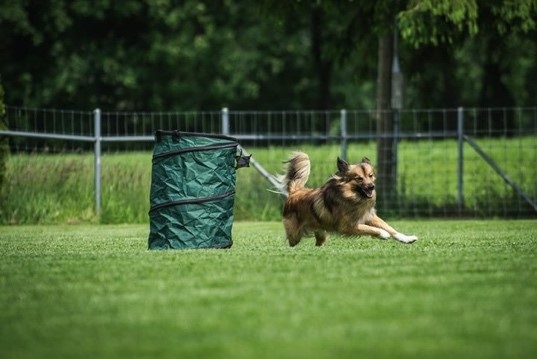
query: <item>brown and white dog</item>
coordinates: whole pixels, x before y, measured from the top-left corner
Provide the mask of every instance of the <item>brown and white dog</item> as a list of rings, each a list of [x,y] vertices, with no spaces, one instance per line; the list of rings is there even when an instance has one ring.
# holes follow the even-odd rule
[[[337,172],[320,188],[305,188],[309,176],[311,167],[308,155],[302,152],[294,152],[286,163],[285,173],[278,178],[283,190],[287,191],[288,197],[285,203],[283,213],[283,222],[290,247],[298,244],[303,236],[313,233],[315,237],[317,246],[321,246],[327,239],[327,232],[335,232],[350,236],[359,235],[368,235],[386,239],[392,237],[403,243],[412,243],[418,239],[415,235],[410,236],[400,233],[390,226],[377,215],[375,210],[376,198],[374,169],[369,160],[365,156],[359,164],[350,164],[343,160],[337,159]]]

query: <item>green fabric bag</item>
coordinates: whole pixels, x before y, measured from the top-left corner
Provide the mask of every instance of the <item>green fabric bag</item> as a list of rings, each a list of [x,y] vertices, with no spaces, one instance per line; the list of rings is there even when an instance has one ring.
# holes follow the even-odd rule
[[[150,218],[149,249],[229,248],[233,244],[231,234],[233,219],[233,209],[235,194],[236,168],[248,166],[249,158],[237,154],[238,143],[236,139],[221,135],[158,130],[155,135],[155,143],[152,162],[152,175],[150,195]]]

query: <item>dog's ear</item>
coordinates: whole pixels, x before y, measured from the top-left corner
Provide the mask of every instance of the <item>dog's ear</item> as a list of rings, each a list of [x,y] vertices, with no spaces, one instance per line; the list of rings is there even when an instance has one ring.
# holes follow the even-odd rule
[[[338,157],[337,159],[337,163],[338,173],[342,175],[346,173],[348,169],[349,165],[346,161],[343,160]]]
[[[366,163],[371,165],[371,163],[369,159],[370,158],[364,157],[363,157],[361,161],[362,163]]]

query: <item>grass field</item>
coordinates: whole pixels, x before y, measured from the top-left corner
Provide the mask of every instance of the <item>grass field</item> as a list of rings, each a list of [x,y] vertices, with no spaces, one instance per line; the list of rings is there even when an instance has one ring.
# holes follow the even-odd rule
[[[536,358],[537,352],[537,221],[436,221],[392,222],[401,232],[418,235],[421,239],[412,246],[365,237],[354,239],[334,237],[323,248],[316,248],[311,238],[295,248],[285,246],[281,224],[275,222],[237,222],[234,226],[234,246],[229,250],[147,251],[148,225],[118,225],[0,226],[0,355],[4,358],[414,358]]]

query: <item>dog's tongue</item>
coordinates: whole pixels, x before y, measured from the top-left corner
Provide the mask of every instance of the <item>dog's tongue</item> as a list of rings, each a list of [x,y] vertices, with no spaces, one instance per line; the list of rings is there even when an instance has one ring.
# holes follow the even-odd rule
[[[368,198],[372,198],[373,196],[373,189],[365,187],[360,187],[360,189],[363,195]]]

